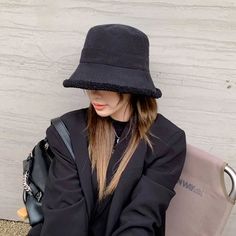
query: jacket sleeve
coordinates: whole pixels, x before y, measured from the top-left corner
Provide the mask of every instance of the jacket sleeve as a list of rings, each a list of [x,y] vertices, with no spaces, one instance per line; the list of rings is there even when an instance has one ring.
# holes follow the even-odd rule
[[[87,236],[87,232],[88,222],[85,201],[82,192],[76,165],[66,146],[53,125],[50,125],[46,132],[50,148],[55,155],[50,166],[43,199],[42,200],[42,207],[44,216],[44,220],[41,231],[41,236],[63,236],[67,235],[74,236]]]
[[[149,162],[139,181],[132,192],[130,200],[128,204],[122,211],[121,215],[120,215],[118,227],[113,231],[112,236],[154,236],[165,235],[165,214],[171,199],[174,197],[175,193],[174,188],[181,174],[185,160],[186,152],[186,142],[184,130],[180,130],[170,137],[165,148],[159,147],[160,151],[154,160]]]

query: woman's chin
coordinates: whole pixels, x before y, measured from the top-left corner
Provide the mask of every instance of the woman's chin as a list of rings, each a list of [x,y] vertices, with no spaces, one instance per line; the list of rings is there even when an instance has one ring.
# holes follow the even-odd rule
[[[102,117],[106,117],[110,115],[111,114],[107,111],[103,110],[96,110],[95,108],[95,110],[97,114],[98,115]]]

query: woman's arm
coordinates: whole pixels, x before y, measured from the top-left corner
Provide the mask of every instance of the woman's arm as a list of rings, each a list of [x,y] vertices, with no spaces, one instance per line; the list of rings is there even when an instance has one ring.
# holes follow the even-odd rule
[[[55,156],[50,166],[44,196],[42,200],[42,207],[44,216],[44,220],[40,236],[63,236],[67,235],[74,236],[87,236],[88,222],[85,201],[81,189],[79,178],[77,171],[76,165],[63,141],[52,124],[47,130],[46,133],[50,147]]]
[[[164,225],[165,227],[165,213],[168,206],[175,193],[174,188],[181,174],[185,159],[186,153],[186,140],[184,131],[180,130],[170,137],[164,151],[160,150],[161,154],[156,154],[158,155],[153,162],[150,162],[137,185],[135,187],[132,193],[130,202],[123,210],[120,216],[118,228],[112,233],[112,236],[156,236],[160,231],[160,227]]]

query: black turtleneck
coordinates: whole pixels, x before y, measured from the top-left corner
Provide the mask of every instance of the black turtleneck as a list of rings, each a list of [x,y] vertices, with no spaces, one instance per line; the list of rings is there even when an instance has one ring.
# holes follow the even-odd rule
[[[123,131],[123,130],[127,123],[129,123],[129,121],[120,121],[115,119],[110,116],[111,117],[109,117],[112,122],[113,126],[114,127],[116,132],[119,137],[120,137]]]

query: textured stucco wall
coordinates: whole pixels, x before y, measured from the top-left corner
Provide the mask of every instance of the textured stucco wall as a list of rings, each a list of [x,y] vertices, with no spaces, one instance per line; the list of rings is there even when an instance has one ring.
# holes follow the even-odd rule
[[[236,169],[236,15],[236,2],[227,0],[186,0],[180,1],[176,0],[154,1],[147,0],[87,1],[62,0],[56,1],[22,0],[18,1],[0,0],[0,124],[0,151],[1,155],[0,164],[0,218],[17,219],[16,209],[22,206],[22,162],[36,143],[45,136],[45,130],[49,125],[50,119],[68,111],[87,106],[88,102],[82,91],[75,89],[67,89],[62,86],[62,81],[70,76],[78,64],[80,54],[86,34],[89,28],[96,24],[115,23],[129,24],[146,32],[150,40],[150,69],[155,84],[160,87],[164,95],[159,101],[159,111],[186,131],[188,142],[214,154],[227,161]],[[234,236],[236,213],[234,209],[225,230],[225,236]]]

